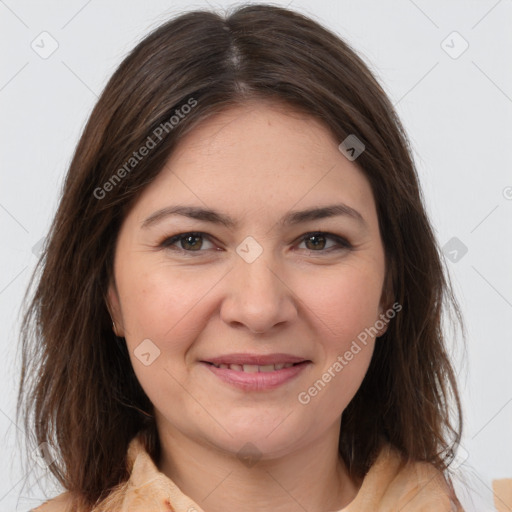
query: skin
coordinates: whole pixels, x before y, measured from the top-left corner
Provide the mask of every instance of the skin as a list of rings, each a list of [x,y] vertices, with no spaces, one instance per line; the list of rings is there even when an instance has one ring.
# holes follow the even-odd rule
[[[109,290],[109,304],[119,335],[125,336],[136,377],[153,404],[162,450],[157,466],[207,512],[243,511],[333,511],[347,506],[355,497],[361,483],[352,481],[337,451],[342,412],[357,391],[368,368],[377,338],[369,338],[365,347],[306,405],[296,398],[320,379],[366,327],[373,326],[388,306],[384,300],[385,258],[371,186],[359,168],[338,150],[338,142],[319,121],[268,102],[259,101],[232,108],[202,122],[182,140],[156,179],[147,187],[122,224],[115,252],[114,277]],[[274,390],[244,391],[222,381],[200,362],[206,358],[235,352],[295,354],[312,362],[301,374]],[[177,204],[214,209],[233,217],[239,226],[231,228],[177,215],[168,216],[144,229],[140,224],[157,210]],[[345,202],[363,216],[364,224],[346,215],[305,222],[294,226],[280,226],[277,221],[288,212]],[[248,235],[255,239],[264,252],[249,264],[235,250]],[[161,351],[150,365],[144,366],[133,351],[147,338]],[[309,240],[303,236],[316,230],[345,237],[354,247],[346,249],[328,237]],[[244,464],[237,454],[247,442],[255,446],[260,457],[255,465]],[[159,245],[165,238],[193,231],[204,232],[202,237],[178,241],[168,248]]]

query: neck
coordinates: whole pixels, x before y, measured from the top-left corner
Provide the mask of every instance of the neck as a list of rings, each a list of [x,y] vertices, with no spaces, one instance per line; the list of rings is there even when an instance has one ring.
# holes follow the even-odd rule
[[[224,512],[228,510],[239,510],[245,512],[254,512],[268,509],[277,512],[303,512],[308,509],[323,512],[339,511],[348,505],[356,496],[359,486],[351,480],[344,463],[337,451],[339,431],[339,424],[335,425],[322,439],[276,458],[264,458],[243,461],[234,453],[230,453],[189,438],[167,424],[159,430],[161,452],[157,467],[178,486],[182,492],[193,500],[206,512]]]

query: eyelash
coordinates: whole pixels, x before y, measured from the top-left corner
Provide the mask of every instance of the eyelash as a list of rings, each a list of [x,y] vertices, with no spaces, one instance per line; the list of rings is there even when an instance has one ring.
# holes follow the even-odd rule
[[[327,239],[333,240],[339,247],[333,247],[316,251],[305,249],[311,253],[329,253],[335,250],[349,250],[353,248],[352,244],[342,237],[331,233],[319,231],[305,233],[299,240],[301,244],[310,237],[317,236],[321,236]],[[175,250],[190,256],[197,256],[206,250],[192,251],[177,247],[172,247],[175,243],[188,237],[209,238],[207,234],[203,232],[185,232],[166,238],[161,242],[159,243],[158,247],[168,249]]]

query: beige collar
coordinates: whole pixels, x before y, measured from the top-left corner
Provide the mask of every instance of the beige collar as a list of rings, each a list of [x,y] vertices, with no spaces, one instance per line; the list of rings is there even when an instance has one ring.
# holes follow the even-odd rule
[[[348,506],[337,512],[416,512],[463,511],[455,496],[453,490],[441,473],[430,464],[418,462],[409,463],[400,468],[400,454],[390,445],[384,445],[375,462],[365,477],[356,497]],[[171,479],[159,471],[150,456],[145,450],[138,435],[130,442],[127,460],[130,477],[128,481],[120,485],[110,493],[108,497],[95,507],[92,512],[205,512],[199,505],[183,493]]]

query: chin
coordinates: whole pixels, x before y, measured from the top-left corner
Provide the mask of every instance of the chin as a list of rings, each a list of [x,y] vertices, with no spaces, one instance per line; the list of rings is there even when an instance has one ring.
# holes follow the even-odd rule
[[[223,451],[231,453],[237,457],[246,456],[252,456],[260,458],[269,459],[277,458],[293,450],[293,446],[299,447],[299,438],[302,434],[297,427],[291,424],[285,425],[287,420],[283,421],[286,415],[277,422],[268,422],[264,424],[260,423],[256,425],[237,425],[229,422],[229,433],[223,432],[222,438],[209,438],[210,442]]]

